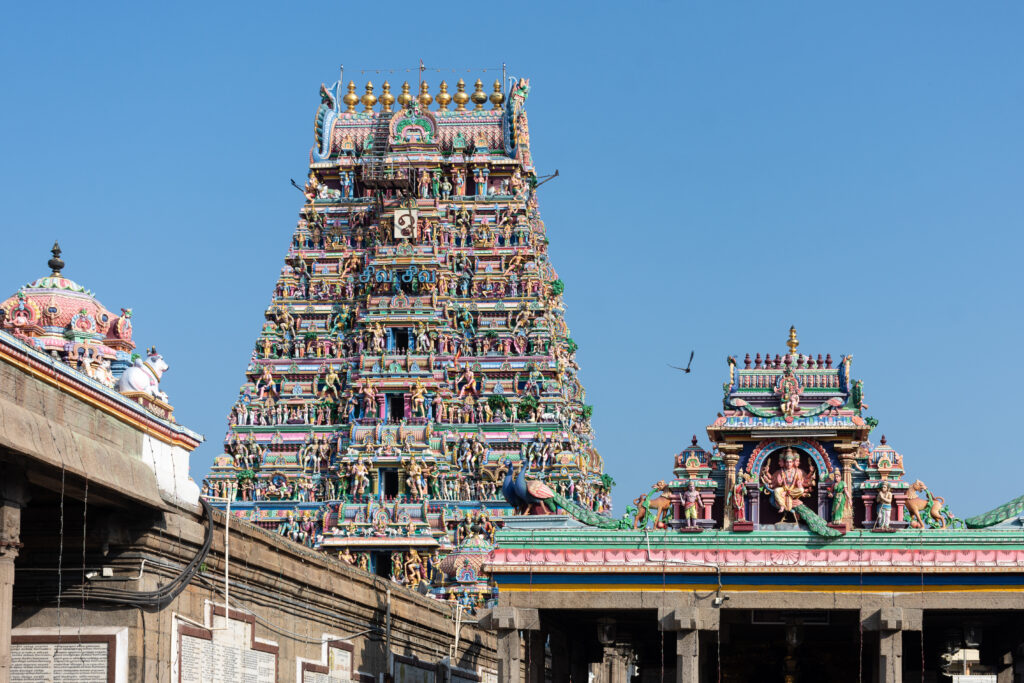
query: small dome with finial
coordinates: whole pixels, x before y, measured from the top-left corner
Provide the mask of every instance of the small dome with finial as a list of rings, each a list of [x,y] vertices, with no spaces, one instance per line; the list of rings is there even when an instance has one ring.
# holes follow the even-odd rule
[[[467,102],[470,100],[469,96],[465,91],[465,82],[461,77],[456,84],[457,91],[453,98],[456,105],[456,111],[465,111]]]
[[[399,106],[403,108],[407,107],[412,101],[413,99],[410,93],[410,86],[407,80],[401,85],[401,91],[397,99]]]
[[[382,113],[392,112],[392,107],[395,101],[395,97],[391,94],[390,89],[391,87],[389,82],[385,81],[382,86],[382,93],[380,99]]]
[[[116,361],[118,352],[130,353],[134,348],[129,309],[123,309],[120,316],[113,314],[98,301],[93,293],[63,275],[65,265],[59,243],[55,242],[51,250],[52,255],[47,264],[51,273],[24,286],[0,304],[2,327],[29,345],[73,365],[81,364],[83,370],[92,372],[92,364],[102,361]]]
[[[691,440],[691,444],[675,456],[675,468],[678,470],[686,469],[689,476],[694,476],[700,471],[710,467],[710,458],[711,454],[699,445],[695,434]]]
[[[428,82],[424,81],[420,83],[420,91],[418,97],[418,101],[425,109],[432,103],[433,99],[429,91],[429,87]]]
[[[474,85],[474,91],[471,98],[475,105],[474,111],[478,111],[483,110],[484,104],[488,101],[487,96],[483,89],[483,83],[481,79],[477,79]]]
[[[504,101],[504,95],[502,91],[502,84],[500,80],[496,79],[493,86],[493,91],[489,98],[493,106],[493,110],[500,110]]]
[[[448,84],[443,79],[439,86],[439,92],[436,98],[440,110],[448,110],[449,105],[452,100],[452,96],[448,92]]]
[[[886,437],[882,435],[879,445],[870,450],[869,467],[876,468],[883,471],[887,471],[898,470],[902,473],[903,461],[903,457],[892,446],[888,444]]]
[[[365,89],[365,93],[362,98],[362,102],[364,106],[364,112],[372,112],[377,100],[376,96],[374,94],[374,86],[372,82],[367,82]]]
[[[342,99],[347,108],[346,113],[355,113],[357,104],[359,103],[359,96],[355,93],[356,87],[354,81],[349,81],[346,94]]]

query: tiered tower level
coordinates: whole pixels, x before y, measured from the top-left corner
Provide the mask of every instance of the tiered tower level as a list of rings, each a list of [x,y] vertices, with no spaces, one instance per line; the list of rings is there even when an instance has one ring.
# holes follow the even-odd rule
[[[452,95],[443,81],[435,97],[424,82],[414,98],[406,82],[396,98],[386,81],[378,99],[370,82],[360,98],[353,82],[321,88],[304,205],[239,397],[231,411],[225,446],[203,488],[209,499],[264,526],[368,568],[416,584],[416,571],[479,587],[475,573],[495,527],[510,510],[500,491],[507,468],[524,466],[565,497],[598,512],[610,506],[602,460],[594,448],[590,416],[564,315],[563,284],[548,259],[546,230],[539,213],[525,105],[530,83],[520,78],[505,93],[499,80],[487,94],[480,79],[470,94],[460,78]]]

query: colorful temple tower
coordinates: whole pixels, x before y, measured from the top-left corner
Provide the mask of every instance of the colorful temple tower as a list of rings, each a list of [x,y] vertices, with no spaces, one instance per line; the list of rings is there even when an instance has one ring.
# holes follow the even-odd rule
[[[566,498],[594,512],[609,507],[609,490],[593,436],[562,300],[563,284],[548,259],[546,230],[539,213],[525,106],[530,82],[521,78],[505,93],[499,80],[488,95],[479,79],[470,94],[460,78],[452,95],[444,81],[434,97],[424,81],[415,96],[406,82],[396,97],[386,81],[378,98],[369,82],[360,98],[353,82],[321,88],[304,205],[240,394],[231,411],[225,447],[203,488],[207,497],[255,523],[412,585],[424,578],[481,589],[475,572],[502,517],[511,511],[500,490],[510,467],[527,468]],[[440,560],[459,545],[460,562]]]

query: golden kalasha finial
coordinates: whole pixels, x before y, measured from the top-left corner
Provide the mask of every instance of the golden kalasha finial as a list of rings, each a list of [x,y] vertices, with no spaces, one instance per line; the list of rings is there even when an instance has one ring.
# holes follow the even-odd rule
[[[471,97],[471,98],[475,105],[474,110],[477,111],[483,110],[484,105],[487,101],[487,96],[484,92],[483,87],[483,83],[481,79],[477,79],[474,85],[474,92]]]
[[[465,82],[461,77],[456,85],[457,87],[457,91],[453,98],[456,105],[456,111],[466,111],[466,103],[470,100],[469,96],[465,91]]]
[[[400,96],[397,99],[399,106],[403,108],[407,107],[411,103],[413,98],[410,93],[410,87],[407,81],[402,84]]]
[[[429,85],[426,81],[420,83],[420,91],[418,98],[419,103],[425,108],[429,107],[433,99],[429,92]]]
[[[377,99],[373,92],[374,87],[372,82],[367,82],[365,89],[365,93],[362,98],[362,102],[364,106],[364,112],[372,112],[373,108],[377,101]]]
[[[788,345],[790,355],[795,356],[799,343],[797,336],[797,332],[795,326],[791,326],[789,333],[789,337],[786,343],[787,347]]]
[[[355,94],[356,86],[354,81],[350,81],[347,86],[347,93],[343,98],[343,102],[346,104],[348,113],[355,113],[357,104],[359,103],[359,97]]]
[[[383,113],[392,111],[392,107],[395,101],[394,97],[390,91],[390,85],[388,81],[385,81],[382,86],[382,94],[380,98],[380,102],[382,107],[381,111]]]
[[[496,110],[500,109],[504,101],[504,96],[502,92],[502,84],[500,80],[496,79],[493,86],[493,92],[489,98],[493,106],[492,108]]]
[[[438,103],[440,110],[447,110],[450,102],[452,101],[452,97],[448,92],[448,86],[446,81],[442,81],[439,87],[440,89],[436,99]]]

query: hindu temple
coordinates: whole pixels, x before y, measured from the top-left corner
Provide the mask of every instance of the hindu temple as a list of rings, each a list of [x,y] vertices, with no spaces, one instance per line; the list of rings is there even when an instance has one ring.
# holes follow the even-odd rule
[[[880,434],[851,353],[806,348],[794,327],[780,325],[777,347],[726,357],[721,394],[706,397],[706,429],[664,456],[648,490],[626,493],[625,515],[611,514],[611,474],[623,461],[598,455],[563,298],[538,203],[544,182],[531,153],[526,106],[531,82],[504,74],[496,82],[337,83],[320,88],[307,178],[296,187],[297,218],[237,394],[231,394],[223,449],[199,487],[188,478],[188,455],[203,439],[177,422],[159,380],[169,367],[155,346],[136,352],[131,308],[114,314],[67,276],[60,246],[54,243],[48,274],[20,287],[0,307],[0,681],[56,680],[73,669],[77,681],[201,681],[583,683],[754,681],[945,681],[1013,683],[1024,679],[1024,496],[966,520],[958,516],[952,491],[932,491],[912,435]]]

